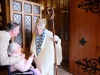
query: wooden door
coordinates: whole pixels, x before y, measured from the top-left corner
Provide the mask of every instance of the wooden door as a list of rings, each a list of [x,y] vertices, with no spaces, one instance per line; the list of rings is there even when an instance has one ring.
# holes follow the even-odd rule
[[[55,11],[55,31],[57,35],[61,38],[61,43],[62,49],[63,61],[69,61],[69,11]]]
[[[100,16],[100,8],[98,7],[99,3],[99,2],[87,0],[70,0],[70,42],[69,63],[69,70],[72,74],[77,75],[99,75],[100,73],[100,64],[99,66],[100,62],[100,20],[99,22]],[[82,8],[84,9],[81,9]]]
[[[32,39],[32,35],[34,32],[34,28],[36,24],[36,20],[39,18],[41,18],[41,5],[37,3],[27,1],[23,0],[10,0],[10,20],[16,22],[20,24],[20,32],[17,37],[16,36],[13,40],[12,38],[12,41],[16,41],[18,43],[22,46],[22,50],[27,52],[27,50],[29,50]]]

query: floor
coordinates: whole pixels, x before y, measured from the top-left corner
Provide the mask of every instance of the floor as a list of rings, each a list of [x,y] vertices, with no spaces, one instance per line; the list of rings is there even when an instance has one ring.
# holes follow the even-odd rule
[[[69,69],[68,62],[62,62],[60,66],[57,66],[57,69],[55,71],[57,70],[57,75],[73,75],[71,73],[68,72]],[[55,72],[56,73],[56,72]],[[56,74],[55,74],[56,75]]]

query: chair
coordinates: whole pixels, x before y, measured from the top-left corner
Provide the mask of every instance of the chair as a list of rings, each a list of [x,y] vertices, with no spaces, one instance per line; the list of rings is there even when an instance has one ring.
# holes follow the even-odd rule
[[[23,72],[18,71],[10,72],[10,65],[8,65],[8,75],[35,75],[33,71],[34,70],[28,69],[27,71]]]

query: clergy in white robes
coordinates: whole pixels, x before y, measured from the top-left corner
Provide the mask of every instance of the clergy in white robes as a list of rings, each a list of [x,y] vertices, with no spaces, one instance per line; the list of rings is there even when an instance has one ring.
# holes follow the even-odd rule
[[[61,43],[61,39],[57,36],[55,35],[53,38],[53,33],[50,31],[46,29],[45,30],[46,20],[45,18],[43,19],[39,19],[36,26],[35,32],[33,36],[32,42],[30,48],[30,52],[34,52],[35,55],[34,60],[36,64],[36,67],[41,71],[42,75],[54,75],[54,68],[55,58],[54,43],[53,41],[56,41],[55,46],[56,50],[55,48],[56,51],[57,65],[61,65],[60,64],[62,61],[62,52]]]

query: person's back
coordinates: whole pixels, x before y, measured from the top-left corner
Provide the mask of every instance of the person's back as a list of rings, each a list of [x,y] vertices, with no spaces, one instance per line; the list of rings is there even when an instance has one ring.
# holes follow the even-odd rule
[[[0,31],[0,61],[1,61],[6,61],[7,56],[8,58],[7,50],[6,49],[8,48],[10,37],[8,33],[9,32],[4,31]],[[2,62],[0,64],[4,64]],[[2,51],[1,52],[1,50],[2,50]]]
[[[12,37],[16,37],[18,35],[19,31],[19,24],[14,22],[9,22],[6,27],[5,30],[0,31],[0,63],[1,67],[3,65],[9,65],[17,63],[22,59],[24,58],[24,56],[14,57],[8,57],[7,50],[9,43],[9,42]]]

